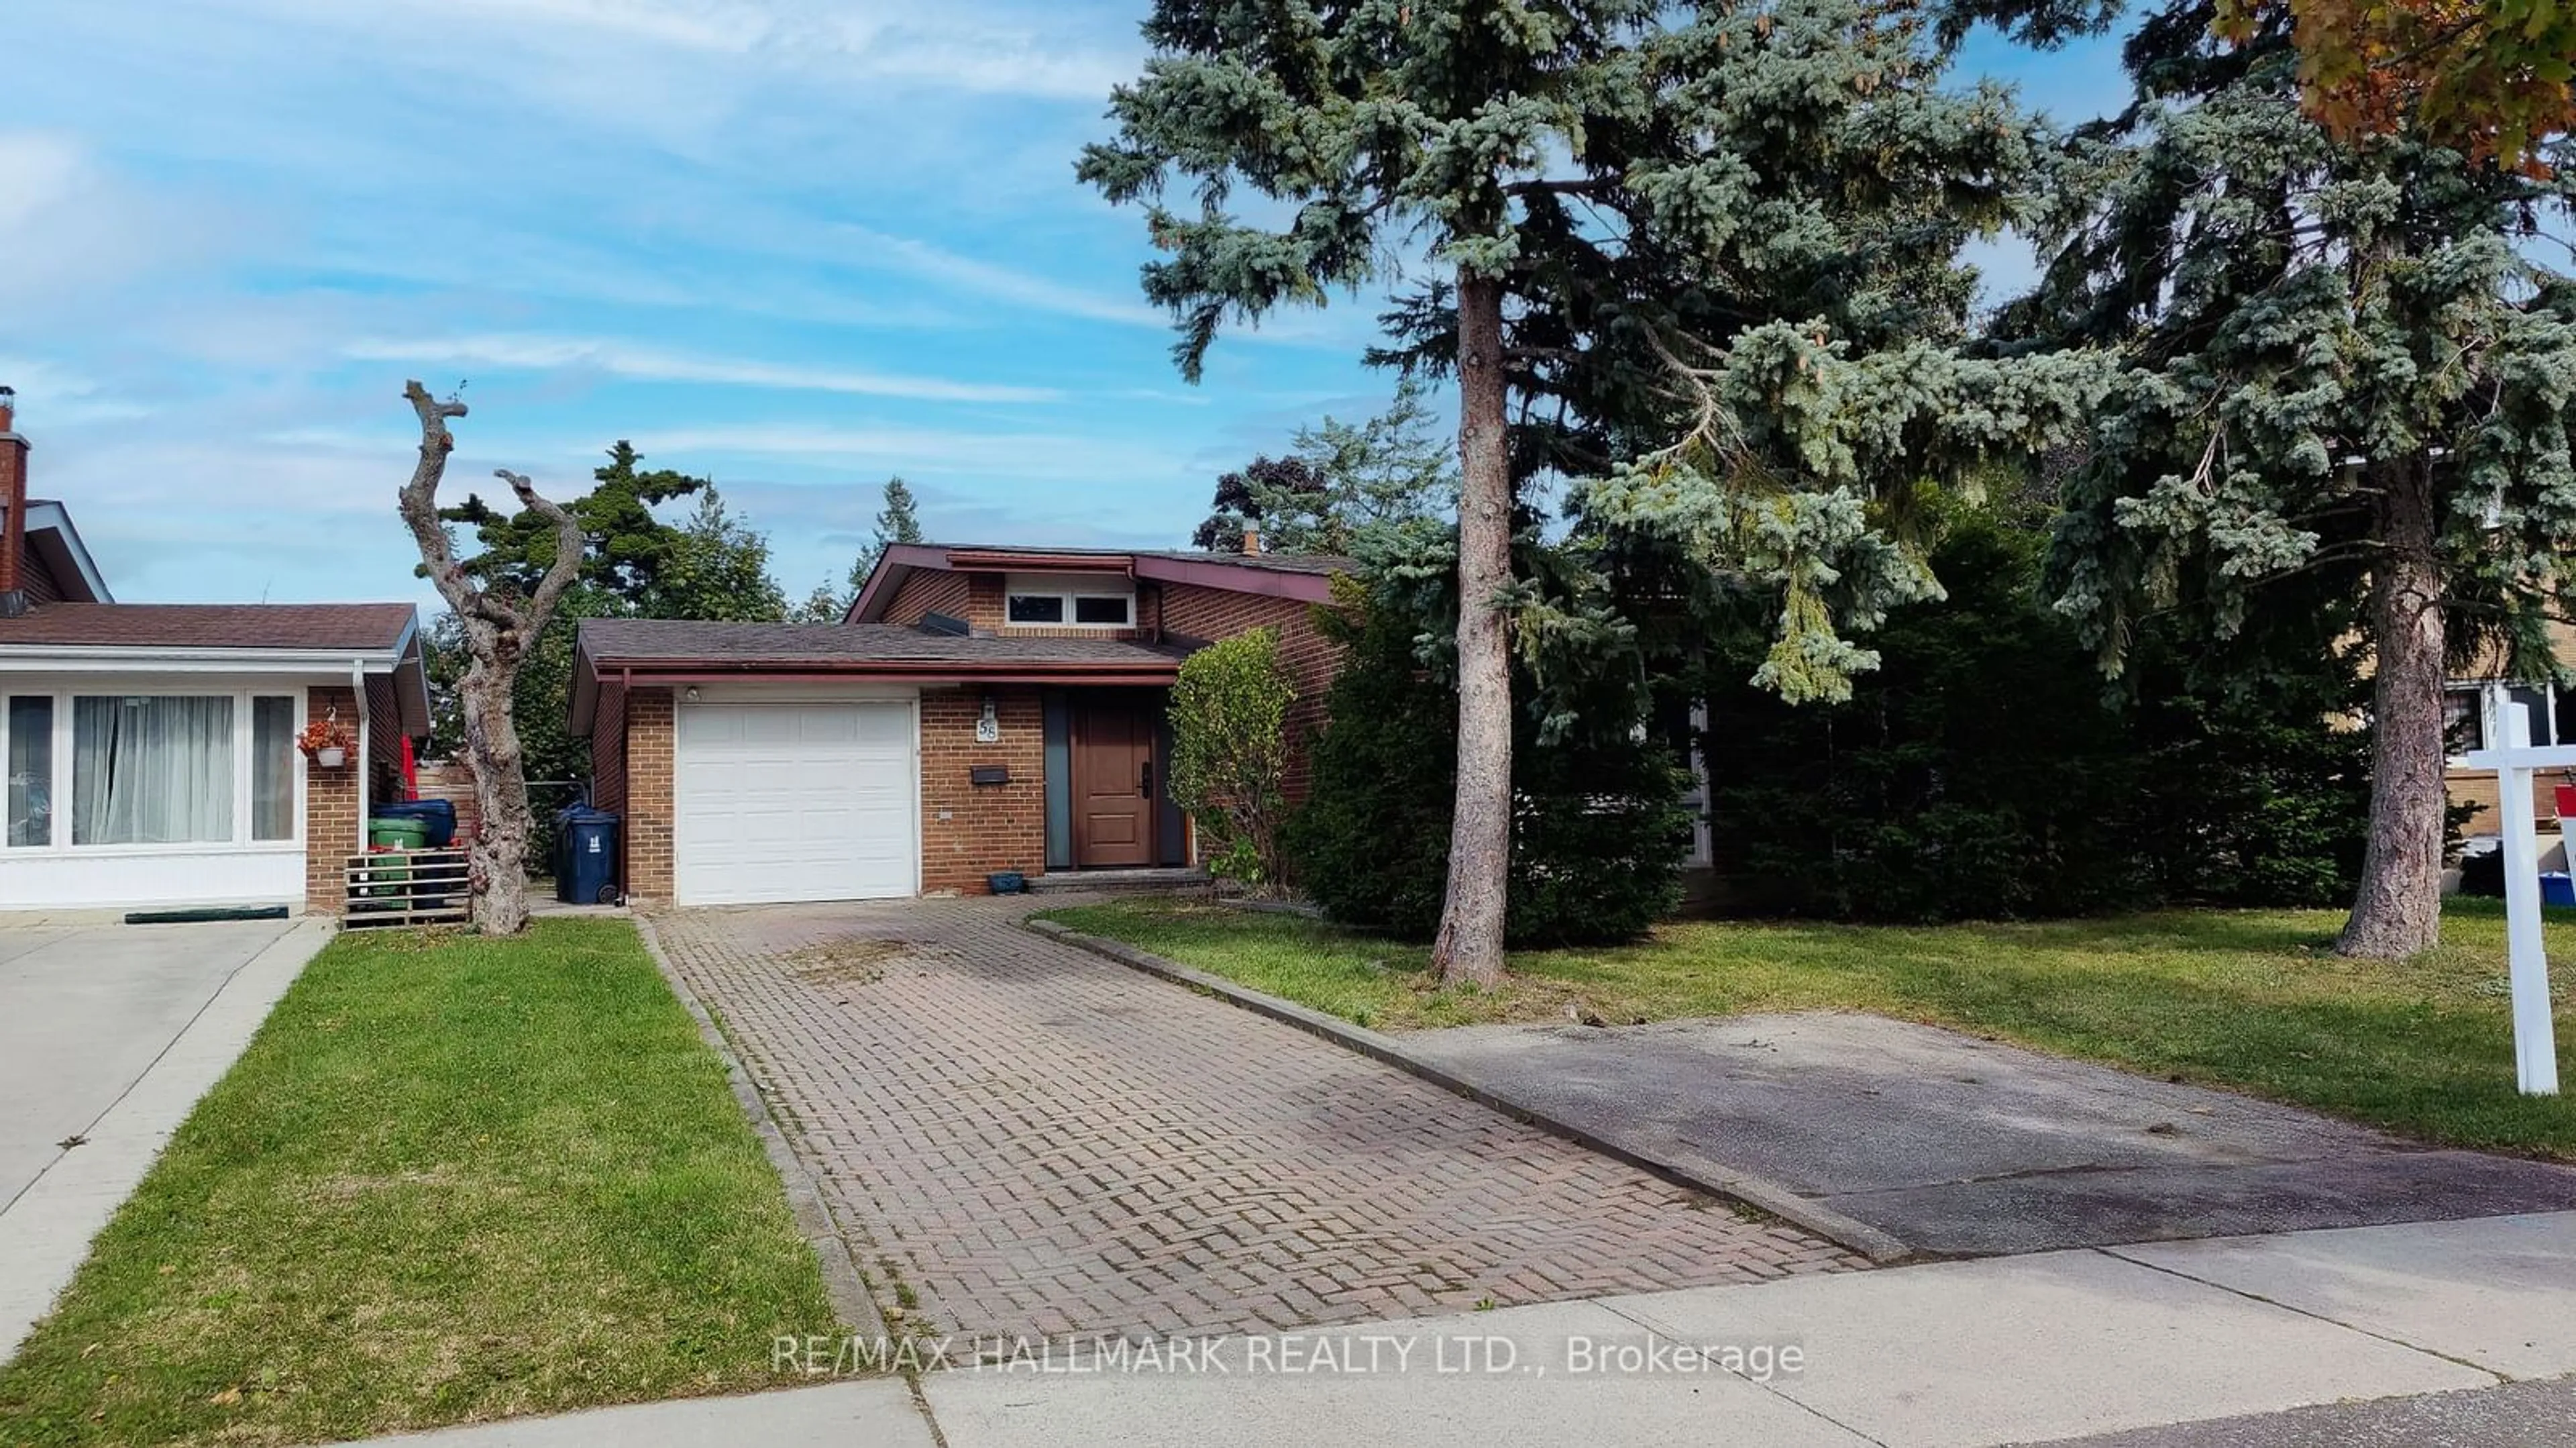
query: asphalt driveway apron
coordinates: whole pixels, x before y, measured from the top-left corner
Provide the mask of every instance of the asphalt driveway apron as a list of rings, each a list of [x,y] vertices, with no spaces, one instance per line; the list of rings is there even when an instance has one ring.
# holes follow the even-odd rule
[[[2134,1075],[1926,1026],[1863,1015],[1788,1014],[1617,1027],[1468,1027],[1404,1035],[1407,1050],[1506,1099],[1655,1162],[1708,1178],[1751,1173],[1929,1254],[1979,1255],[2576,1209],[2576,1169],[2467,1151],[2437,1149],[2290,1107]]]
[[[1776,1277],[1861,1266],[1860,1259],[1795,1227],[1755,1219],[1290,1028],[1020,930],[1017,901],[927,901],[679,912],[655,922],[666,957],[718,1019],[820,1183],[898,1325],[986,1337],[1249,1331]]]

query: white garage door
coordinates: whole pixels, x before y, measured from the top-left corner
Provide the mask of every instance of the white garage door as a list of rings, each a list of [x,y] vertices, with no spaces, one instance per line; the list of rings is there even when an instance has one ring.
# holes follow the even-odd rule
[[[678,711],[675,766],[675,888],[681,904],[730,904],[898,897],[914,895],[917,886],[913,707],[908,701],[822,704],[683,704]]]

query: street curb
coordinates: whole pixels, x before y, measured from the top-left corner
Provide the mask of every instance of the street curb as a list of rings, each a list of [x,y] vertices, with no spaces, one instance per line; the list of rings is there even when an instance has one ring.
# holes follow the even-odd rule
[[[667,956],[649,916],[638,914],[632,920],[669,988],[697,1023],[700,1036],[721,1062],[733,1095],[778,1174],[798,1229],[816,1256],[830,1304],[846,1326],[862,1337],[880,1341],[891,1335],[884,1318],[818,1184],[783,1133],[719,1024],[695,995]]]
[[[1648,1157],[1458,1073],[1454,1068],[1416,1056],[1394,1038],[1110,939],[1089,935],[1055,921],[1030,918],[1021,922],[1023,929],[1216,997],[1392,1067],[1578,1145],[1681,1186],[1745,1204],[1811,1232],[1883,1266],[1914,1260],[1914,1250],[1887,1232],[1822,1206],[1768,1179],[1748,1174],[1711,1175]]]

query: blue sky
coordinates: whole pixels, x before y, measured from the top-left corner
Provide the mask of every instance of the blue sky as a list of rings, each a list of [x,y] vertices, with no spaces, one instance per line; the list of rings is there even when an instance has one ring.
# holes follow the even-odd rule
[[[1325,412],[1364,417],[1391,387],[1356,364],[1376,309],[1366,297],[1227,337],[1196,388],[1172,371],[1167,323],[1136,292],[1143,227],[1072,181],[1071,157],[1099,136],[1107,89],[1138,69],[1143,1],[498,0],[357,4],[344,0],[84,0],[13,8],[0,99],[0,381],[19,388],[35,494],[65,499],[123,600],[428,598],[391,505],[417,442],[400,384],[468,385],[450,493],[512,466],[558,497],[580,492],[607,443],[630,437],[653,463],[713,475],[735,508],[768,534],[791,596],[844,571],[891,472],[911,479],[934,539],[1178,546],[1203,513],[1213,478]],[[2042,58],[1979,42],[1961,70],[2012,77],[2033,103],[2070,118],[2116,103],[2122,87],[2107,43]],[[2008,245],[1989,251],[1999,277],[2024,269]]]

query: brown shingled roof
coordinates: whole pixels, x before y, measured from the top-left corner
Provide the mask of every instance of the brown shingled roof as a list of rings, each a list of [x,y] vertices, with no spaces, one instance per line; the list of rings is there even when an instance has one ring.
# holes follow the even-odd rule
[[[22,618],[0,618],[0,646],[25,645],[119,648],[291,649],[380,651],[394,647],[417,617],[413,605],[393,603],[341,604],[101,604],[65,602],[40,605]]]
[[[1169,669],[1179,654],[1114,639],[935,634],[897,625],[743,623],[631,619],[592,619],[580,623],[580,650],[599,666],[698,662],[765,665],[936,664],[1124,665]]]
[[[1041,558],[1096,559],[1106,563],[1139,557],[1271,572],[1323,575],[1357,572],[1359,565],[1353,558],[1337,555],[1282,553],[1246,554],[1214,551],[1154,549],[1055,548],[1026,545],[935,544],[923,546],[941,549],[951,554]]]

